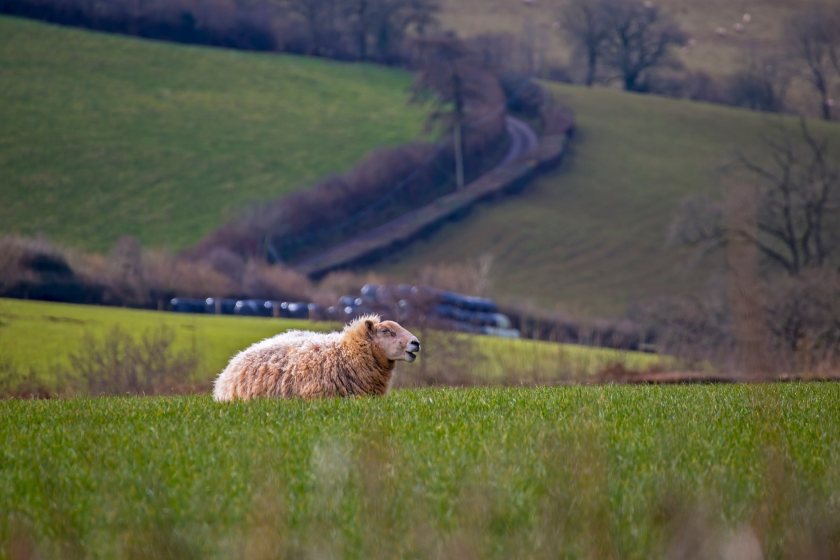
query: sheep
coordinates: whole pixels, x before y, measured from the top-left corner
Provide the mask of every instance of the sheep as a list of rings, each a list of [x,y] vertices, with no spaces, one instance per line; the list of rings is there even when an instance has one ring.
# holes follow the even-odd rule
[[[373,395],[384,395],[388,390],[396,360],[414,362],[421,343],[414,335],[394,321],[382,321],[378,315],[364,315],[347,324],[342,332],[318,333],[307,331],[290,331],[259,342],[235,355],[215,381],[213,394],[215,401],[247,400],[259,397],[299,397],[303,399]]]

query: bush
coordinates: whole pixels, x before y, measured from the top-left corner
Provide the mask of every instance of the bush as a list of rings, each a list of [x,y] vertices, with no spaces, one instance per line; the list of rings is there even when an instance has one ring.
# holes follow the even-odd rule
[[[84,343],[79,351],[70,354],[71,374],[82,380],[84,392],[93,395],[117,395],[121,394],[154,395],[171,393],[192,392],[195,388],[190,381],[199,364],[198,353],[195,346],[179,351],[174,350],[175,333],[167,327],[146,331],[139,339],[135,339],[119,326],[112,328],[100,341],[89,333],[85,334]]]
[[[770,336],[768,347],[773,349],[774,361],[782,371],[817,374],[830,373],[840,367],[840,296],[840,274],[831,270],[809,270],[797,277],[787,277],[774,282],[768,286],[765,306],[767,319],[767,330]]]
[[[264,262],[253,259],[246,266],[242,280],[241,291],[247,297],[292,301],[307,301],[311,295],[312,287],[308,278],[297,272],[278,265],[270,265]]]
[[[781,112],[785,110],[785,99],[790,81],[790,77],[780,61],[772,58],[750,60],[744,67],[729,78],[726,90],[728,103],[735,106],[742,107],[757,111],[772,112]]]

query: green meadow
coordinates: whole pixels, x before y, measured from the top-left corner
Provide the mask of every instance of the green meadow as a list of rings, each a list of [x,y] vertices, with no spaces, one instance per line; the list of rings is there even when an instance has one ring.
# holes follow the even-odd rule
[[[122,235],[135,235],[143,244],[180,249],[194,242],[235,213],[264,200],[304,187],[321,177],[348,169],[372,148],[415,140],[422,132],[423,110],[408,104],[409,74],[371,65],[335,63],[323,60],[177,45],[59,27],[0,16],[0,117],[3,133],[0,137],[0,233],[44,234],[56,242],[103,252]]]
[[[461,221],[447,224],[433,236],[413,244],[375,269],[409,278],[419,269],[438,262],[465,262],[486,254],[492,255],[491,288],[495,297],[518,303],[528,302],[542,309],[558,309],[581,314],[621,314],[629,304],[637,304],[664,294],[698,294],[722,268],[722,260],[710,259],[698,263],[685,252],[666,244],[667,232],[679,203],[688,196],[706,193],[716,196],[734,183],[729,173],[738,151],[754,157],[761,153],[761,139],[771,134],[780,122],[798,135],[796,118],[769,116],[715,105],[634,94],[602,88],[550,85],[556,99],[574,110],[578,130],[561,168],[536,180],[515,196],[479,206]],[[813,134],[827,137],[835,150],[840,149],[840,126],[815,122],[811,123]]]
[[[63,391],[74,378],[68,357],[83,352],[89,340],[101,340],[117,326],[137,339],[144,334],[165,328],[173,339],[175,350],[193,350],[200,361],[193,380],[206,388],[234,354],[252,343],[291,329],[324,331],[339,328],[337,324],[293,320],[175,313],[108,307],[0,299],[0,357],[12,371],[33,372],[36,377],[54,390]],[[620,364],[629,369],[640,370],[671,364],[670,360],[651,354],[533,341],[464,336],[437,332],[415,331],[424,341],[425,349],[418,364],[400,364],[395,383],[411,385],[414,378],[453,366],[464,370],[462,378],[483,384],[515,383],[520,372],[524,382],[538,379],[546,383],[584,380],[613,364]]]
[[[759,548],[765,558],[835,557],[840,549],[840,384],[790,384],[767,385],[647,387],[610,386],[586,387],[398,390],[385,397],[307,402],[270,400],[218,405],[207,396],[0,401],[0,556],[60,558],[456,558],[742,558]]]

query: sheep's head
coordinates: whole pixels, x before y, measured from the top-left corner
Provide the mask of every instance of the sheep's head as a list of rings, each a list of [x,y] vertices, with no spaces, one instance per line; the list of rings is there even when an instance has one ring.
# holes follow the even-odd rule
[[[389,360],[403,360],[412,363],[416,358],[416,353],[420,351],[420,342],[413,334],[394,321],[384,321],[378,322],[367,318],[364,323],[373,342],[379,347]]]

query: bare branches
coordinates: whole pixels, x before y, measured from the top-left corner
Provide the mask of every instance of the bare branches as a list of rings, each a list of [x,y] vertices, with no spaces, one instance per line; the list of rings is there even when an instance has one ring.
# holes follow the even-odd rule
[[[586,75],[584,81],[585,85],[590,86],[594,84],[604,45],[606,41],[608,32],[603,2],[592,2],[588,0],[572,0],[561,14],[561,23],[563,31],[576,50],[586,60]]]
[[[755,246],[768,264],[796,277],[806,270],[825,266],[834,255],[834,248],[840,238],[840,168],[826,140],[815,136],[806,121],[801,119],[797,136],[788,128],[777,129],[775,135],[764,141],[764,153],[759,157],[737,156],[738,168],[752,178],[751,188],[755,189],[753,208],[736,208],[733,201],[723,203],[701,198],[689,199],[683,203],[671,227],[670,239],[679,244],[697,247],[706,252],[719,248],[728,241],[746,242]],[[743,215],[725,220],[723,216],[739,212]]]
[[[827,5],[816,5],[807,10],[801,11],[789,22],[787,32],[789,45],[794,56],[805,65],[806,79],[819,98],[821,118],[831,121],[833,104],[831,97],[831,91],[835,82],[840,75],[840,9]]]
[[[120,327],[114,327],[100,341],[89,334],[85,334],[85,343],[79,351],[70,354],[70,361],[74,374],[78,375],[85,384],[85,390],[92,395],[117,394],[162,394],[188,389],[190,378],[199,364],[199,358],[195,347],[176,351],[174,347],[175,334],[171,329],[164,327],[146,332],[137,340]]]
[[[577,52],[583,54],[586,59],[587,70],[585,82],[590,85],[595,81],[599,66],[612,73],[609,77],[620,79],[625,89],[631,91],[646,91],[649,87],[650,74],[656,69],[678,66],[678,62],[671,55],[671,48],[686,43],[686,36],[673,20],[656,6],[640,0],[573,0],[561,16],[563,30]]]

